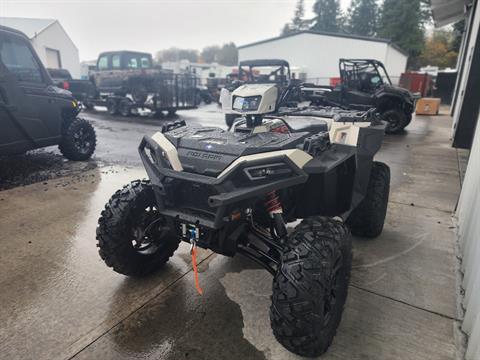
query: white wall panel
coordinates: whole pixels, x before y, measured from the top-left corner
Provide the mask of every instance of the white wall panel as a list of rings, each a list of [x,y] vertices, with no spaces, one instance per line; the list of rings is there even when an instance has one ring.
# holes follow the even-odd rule
[[[477,126],[476,132],[461,193],[457,210],[458,226],[458,232],[460,244],[460,249],[462,253],[462,269],[464,276],[462,286],[465,290],[465,295],[463,301],[463,306],[466,310],[462,328],[469,336],[469,340],[466,355],[466,359],[471,360],[476,360],[480,359],[480,127]]]

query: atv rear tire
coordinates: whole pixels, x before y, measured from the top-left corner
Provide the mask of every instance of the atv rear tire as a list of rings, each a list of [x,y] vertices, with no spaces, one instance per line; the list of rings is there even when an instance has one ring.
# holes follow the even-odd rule
[[[107,266],[112,267],[115,272],[130,276],[143,276],[153,272],[163,266],[173,254],[178,247],[180,240],[172,231],[171,227],[166,218],[159,214],[155,207],[155,197],[149,181],[138,180],[132,182],[116,192],[111,198],[102,212],[97,226],[97,237],[100,257],[104,260]]]
[[[386,134],[397,134],[401,132],[409,124],[408,119],[404,111],[400,109],[396,108],[392,109],[386,111],[381,114],[382,118],[387,122],[387,126],[385,130]]]
[[[390,170],[388,166],[381,162],[374,162],[372,166],[366,197],[362,201],[353,211],[347,221],[347,225],[349,225],[352,233],[357,236],[372,238],[379,236],[383,230],[387,209],[389,196],[390,182]]]
[[[347,294],[351,268],[352,252],[350,235],[347,227],[342,223],[331,218],[315,217],[303,221],[288,238],[282,254],[280,266],[273,280],[273,287],[272,304],[270,310],[271,325],[276,339],[286,348],[292,352],[301,356],[314,357],[323,354],[329,347],[336,333],[337,328],[340,322]]]
[[[110,115],[118,115],[119,111],[119,105],[117,100],[113,98],[109,98],[106,103],[107,110]]]
[[[63,136],[59,146],[60,151],[67,159],[77,161],[83,161],[90,158],[95,150],[96,146],[96,135],[93,126],[87,121],[81,118],[76,118],[68,124],[68,125],[63,131]]]

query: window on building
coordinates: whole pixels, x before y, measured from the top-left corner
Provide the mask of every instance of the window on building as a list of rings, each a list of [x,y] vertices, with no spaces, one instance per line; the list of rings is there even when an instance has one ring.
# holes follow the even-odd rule
[[[120,69],[121,67],[121,59],[120,55],[113,55],[112,58],[112,68],[115,69]]]
[[[19,39],[6,38],[0,37],[0,59],[8,70],[16,77],[18,81],[37,83],[43,82],[43,77],[38,63],[28,44],[24,41]]]
[[[102,56],[101,56],[98,61],[98,70],[104,70],[108,69],[108,56],[106,55]]]

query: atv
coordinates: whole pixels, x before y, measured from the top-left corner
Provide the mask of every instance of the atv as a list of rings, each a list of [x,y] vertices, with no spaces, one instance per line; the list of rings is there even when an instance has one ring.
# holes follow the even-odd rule
[[[0,137],[0,155],[8,155],[21,154],[34,149],[55,145],[59,145],[59,149],[65,157],[71,160],[88,160],[95,150],[96,142],[96,137],[94,129],[90,123],[78,116],[80,109],[79,105],[70,92],[55,86],[52,80],[34,50],[25,34],[10,28],[0,26],[0,122],[1,126]]]
[[[393,85],[385,67],[380,61],[369,59],[340,59],[339,64],[341,80],[339,84],[334,87],[303,84],[302,89],[302,94],[305,99],[311,101],[313,105],[343,107],[347,109],[365,110],[376,108],[387,123],[386,133],[395,134],[400,132],[411,122],[415,102],[411,93],[407,90]]]
[[[271,327],[276,338],[284,347],[296,354],[304,356],[317,356],[327,351],[339,325],[347,295],[352,261],[352,244],[350,234],[365,237],[377,237],[383,230],[389,195],[390,171],[388,165],[372,160],[381,145],[386,125],[374,112],[341,112],[321,110],[291,111],[277,111],[276,87],[255,84],[237,88],[232,94],[232,109],[244,119],[235,123],[230,131],[213,127],[188,127],[183,120],[167,124],[152,136],[144,136],[138,150],[150,180],[136,180],[115,193],[102,211],[97,230],[97,237],[100,256],[115,271],[128,276],[141,276],[154,272],[164,266],[182,241],[190,243],[197,290],[201,293],[195,255],[198,246],[230,257],[240,253],[273,274],[273,292],[270,310]],[[301,120],[304,126],[293,126]]]

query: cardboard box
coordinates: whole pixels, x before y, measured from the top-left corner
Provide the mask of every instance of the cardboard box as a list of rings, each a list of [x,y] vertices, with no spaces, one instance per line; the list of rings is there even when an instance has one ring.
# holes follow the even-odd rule
[[[417,101],[416,106],[416,114],[419,115],[437,115],[439,111],[441,100],[440,98],[422,98]]]

